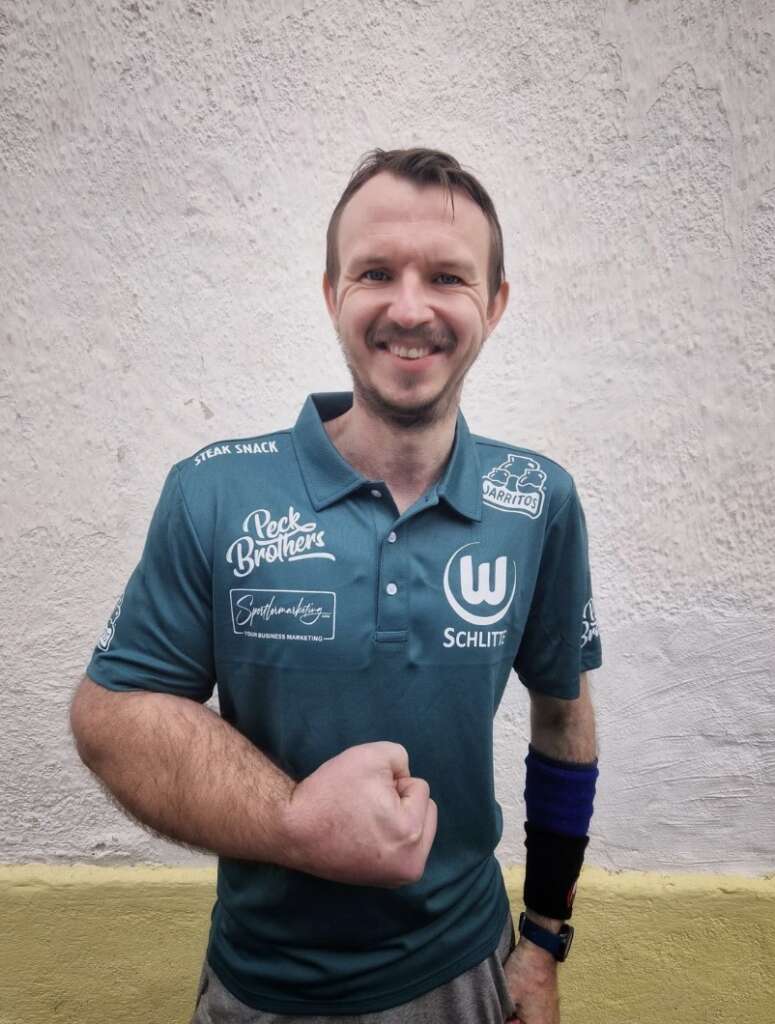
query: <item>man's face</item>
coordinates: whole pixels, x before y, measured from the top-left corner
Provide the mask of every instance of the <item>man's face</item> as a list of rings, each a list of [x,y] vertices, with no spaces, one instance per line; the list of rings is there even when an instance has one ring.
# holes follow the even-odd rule
[[[504,283],[488,307],[487,280],[491,228],[482,210],[463,193],[455,193],[454,221],[447,191],[437,186],[422,187],[384,172],[367,181],[344,208],[338,227],[340,275],[335,287],[324,275],[324,296],[353,378],[356,397],[382,418],[407,426],[434,422],[457,408],[463,379],[505,308],[509,287]]]

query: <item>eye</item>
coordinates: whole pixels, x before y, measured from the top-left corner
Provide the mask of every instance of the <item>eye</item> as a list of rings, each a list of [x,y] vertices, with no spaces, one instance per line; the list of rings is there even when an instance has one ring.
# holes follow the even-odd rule
[[[462,279],[455,275],[447,273],[442,273],[437,275],[437,279],[440,283],[445,285],[462,283]]]
[[[361,277],[371,281],[380,282],[387,280],[387,275],[386,271],[379,269],[369,269],[364,272]]]

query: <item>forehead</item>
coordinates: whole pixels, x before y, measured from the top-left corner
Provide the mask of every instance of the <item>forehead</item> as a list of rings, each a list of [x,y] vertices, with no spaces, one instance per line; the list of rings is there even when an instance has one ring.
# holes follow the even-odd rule
[[[338,230],[339,255],[343,263],[376,243],[438,251],[440,257],[452,253],[474,259],[481,267],[486,266],[489,254],[490,228],[484,211],[464,193],[454,190],[454,212],[447,189],[434,185],[426,186],[383,172],[368,180],[348,203],[342,213]]]

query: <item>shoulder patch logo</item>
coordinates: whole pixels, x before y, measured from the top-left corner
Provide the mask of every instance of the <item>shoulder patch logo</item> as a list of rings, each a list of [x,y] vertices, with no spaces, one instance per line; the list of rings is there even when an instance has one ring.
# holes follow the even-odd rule
[[[490,470],[482,479],[482,494],[484,503],[491,507],[506,511],[525,515],[532,519],[539,518],[544,508],[546,475],[537,460],[510,452],[504,461]]]
[[[97,645],[101,651],[106,652],[109,650],[112,640],[115,634],[116,624],[121,612],[124,595],[123,593],[118,599],[111,615],[97,641]]]
[[[209,460],[223,455],[242,454],[254,455],[278,453],[277,440],[264,440],[262,441],[222,443],[203,450],[194,456],[194,465],[198,466]]]
[[[590,641],[599,636],[599,628],[593,601],[591,598],[584,607],[582,627],[581,646],[582,648],[587,645]]]

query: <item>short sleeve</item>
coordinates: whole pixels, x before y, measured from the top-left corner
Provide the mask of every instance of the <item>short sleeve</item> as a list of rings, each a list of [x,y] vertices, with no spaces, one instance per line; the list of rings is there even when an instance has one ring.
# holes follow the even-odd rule
[[[519,678],[527,687],[551,696],[573,699],[579,695],[579,674],[600,666],[602,659],[599,631],[592,598],[586,526],[583,510],[574,486],[547,529],[538,573],[529,613],[514,665]]]
[[[211,573],[186,506],[177,469],[173,468],[168,476],[152,519],[142,556],[97,643],[86,673],[94,680],[109,689],[122,691],[149,690],[205,701],[212,693],[214,682],[212,629]]]

